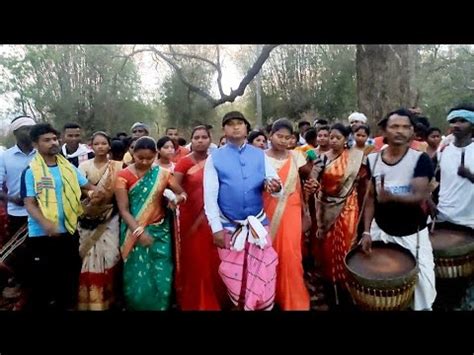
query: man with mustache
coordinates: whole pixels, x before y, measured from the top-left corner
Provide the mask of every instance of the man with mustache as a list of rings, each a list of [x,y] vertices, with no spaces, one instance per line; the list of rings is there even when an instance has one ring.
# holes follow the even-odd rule
[[[277,255],[272,246],[272,240],[269,234],[269,222],[263,207],[263,191],[265,190],[276,198],[283,195],[283,187],[279,177],[263,150],[246,143],[246,139],[250,128],[250,123],[241,112],[233,111],[225,114],[222,120],[222,127],[227,140],[226,145],[216,150],[207,158],[204,169],[204,209],[213,234],[214,243],[218,248],[218,253],[221,260],[219,272],[226,287],[231,300],[239,309],[252,310],[267,310],[272,309],[275,295]]]
[[[412,306],[414,310],[431,310],[436,296],[433,253],[427,226],[426,202],[429,196],[429,182],[434,174],[431,160],[427,154],[410,148],[409,144],[414,132],[414,122],[411,112],[405,109],[400,109],[390,113],[379,122],[384,137],[388,145],[384,150],[369,155],[367,164],[372,177],[371,182],[368,187],[368,194],[364,214],[364,230],[361,242],[364,252],[371,253],[371,240],[380,240],[397,244],[409,250],[415,257],[418,253],[419,273],[417,283],[415,287],[414,302]]]
[[[28,307],[34,309],[42,309],[53,308],[67,310],[75,308],[78,289],[78,280],[81,264],[79,254],[79,241],[76,229],[78,217],[82,214],[81,195],[81,189],[86,190],[92,200],[99,198],[94,191],[95,187],[64,157],[60,153],[60,147],[58,139],[59,133],[50,124],[42,123],[31,127],[30,136],[37,153],[21,176],[21,193],[28,215],[28,235],[27,244],[30,267],[25,283],[29,292],[29,298]]]
[[[466,106],[460,106],[450,110],[447,119],[454,137],[454,142],[443,148],[437,155],[438,162],[440,170],[440,191],[439,196],[437,222],[445,222],[459,226],[467,227],[472,230],[474,229],[474,215],[472,211],[474,204],[474,142],[472,141],[474,124],[474,107]]]
[[[449,112],[447,117],[454,140],[438,152],[436,157],[439,170],[437,176],[440,186],[437,209],[436,227],[464,231],[474,236],[474,215],[473,211],[474,201],[474,144],[473,140],[474,118],[474,106],[463,105],[452,108]],[[474,310],[474,284],[472,280],[465,296],[460,305],[461,310]]]
[[[36,151],[33,146],[29,133],[31,129],[36,123],[30,116],[17,116],[10,124],[9,130],[15,137],[16,144],[4,152],[0,157],[0,202],[4,201],[8,203],[7,207],[8,217],[8,230],[3,233],[0,232],[0,244],[3,246],[17,233],[24,235],[22,231],[26,227],[27,221],[27,212],[20,194],[20,177],[22,172],[28,165],[35,155]],[[15,249],[1,266],[7,266],[9,272],[5,275],[12,276],[11,271],[15,277],[12,280],[11,284],[14,284],[13,280],[17,281],[21,284],[21,279],[24,273],[24,259],[23,255],[24,249],[23,244]],[[15,305],[14,309],[21,309],[25,297],[21,297]],[[1,186],[5,183],[8,193],[1,192]],[[11,289],[15,292],[18,288]]]
[[[93,158],[94,158],[94,154],[92,150],[85,144],[81,144],[82,138],[82,129],[80,125],[76,123],[68,123],[64,125],[63,132],[63,141],[64,143],[61,149],[61,154],[72,164],[77,168],[81,163]]]

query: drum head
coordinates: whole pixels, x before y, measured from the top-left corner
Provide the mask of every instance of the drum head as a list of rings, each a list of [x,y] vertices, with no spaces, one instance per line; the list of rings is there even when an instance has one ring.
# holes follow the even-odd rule
[[[349,273],[361,283],[369,287],[394,287],[403,284],[412,278],[417,272],[417,267],[415,258],[410,251],[394,243],[385,243],[381,241],[376,241],[372,243],[372,251],[370,255],[366,255],[362,250],[361,246],[359,246],[348,253],[345,260],[346,267]]]
[[[433,251],[436,257],[443,257],[447,258],[452,257],[462,256],[470,254],[474,252],[474,237],[465,231],[460,231],[445,229],[434,230],[434,234],[430,235],[430,239],[433,249]]]

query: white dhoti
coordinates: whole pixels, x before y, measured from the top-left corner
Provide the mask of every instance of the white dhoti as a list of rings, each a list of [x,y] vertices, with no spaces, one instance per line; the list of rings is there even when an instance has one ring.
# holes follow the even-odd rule
[[[436,297],[435,278],[435,267],[432,246],[429,237],[428,227],[419,231],[419,251],[418,260],[419,272],[414,294],[414,301],[412,307],[415,310],[431,310],[434,301]],[[377,224],[374,219],[372,223],[370,232],[373,241],[379,241],[395,243],[407,249],[416,257],[417,234],[400,237],[390,235],[384,232]]]

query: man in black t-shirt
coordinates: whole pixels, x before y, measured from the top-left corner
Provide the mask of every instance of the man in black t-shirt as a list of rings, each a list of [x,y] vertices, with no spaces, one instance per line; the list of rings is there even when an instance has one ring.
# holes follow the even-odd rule
[[[417,250],[419,244],[418,255],[419,273],[415,290],[413,310],[430,310],[436,297],[434,265],[433,254],[427,226],[426,202],[429,195],[429,182],[435,173],[428,154],[409,148],[409,143],[414,133],[414,126],[411,114],[407,109],[400,109],[390,113],[378,123],[389,146],[380,152],[368,155],[368,167],[372,178],[370,183],[366,205],[364,212],[364,231],[361,243],[364,251],[370,254],[371,244],[373,240],[395,243],[407,249],[416,257]]]

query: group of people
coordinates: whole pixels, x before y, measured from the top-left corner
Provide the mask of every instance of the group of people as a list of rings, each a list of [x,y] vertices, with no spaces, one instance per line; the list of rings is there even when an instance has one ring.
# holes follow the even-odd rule
[[[193,127],[190,144],[185,148],[176,128],[167,128],[166,135],[154,141],[146,124],[138,122],[132,126],[130,138],[124,131],[113,138],[101,130],[92,135],[90,145],[82,144],[82,128],[76,124],[65,124],[62,134],[48,123],[36,123],[31,117],[21,116],[12,121],[10,129],[17,144],[0,155],[0,185],[6,185],[0,199],[7,202],[7,230],[1,242],[5,246],[10,238],[27,235],[26,241],[17,248],[11,261],[2,265],[12,271],[23,292],[16,309],[165,310],[175,307],[182,310],[270,310],[310,310],[311,297],[305,272],[317,272],[325,296],[331,308],[350,303],[344,259],[349,251],[358,244],[370,255],[372,241],[395,242],[418,257],[419,271],[412,308],[416,310],[431,310],[436,296],[433,254],[427,224],[431,220],[473,232],[474,214],[470,208],[474,203],[474,107],[454,107],[447,116],[452,134],[441,143],[441,132],[406,108],[393,111],[378,122],[381,135],[372,139],[365,114],[356,112],[348,116],[349,126],[320,119],[313,123],[299,122],[297,133],[288,119],[277,119],[265,131],[252,131],[250,123],[242,113],[233,110],[222,117],[223,136],[217,145],[212,143],[210,125]]]

